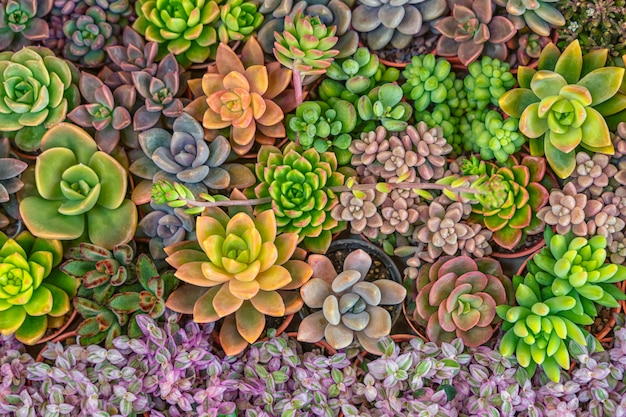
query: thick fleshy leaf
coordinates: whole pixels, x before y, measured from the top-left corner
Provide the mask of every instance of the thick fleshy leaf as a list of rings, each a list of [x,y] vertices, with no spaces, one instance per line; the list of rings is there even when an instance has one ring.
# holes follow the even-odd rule
[[[220,344],[228,356],[233,356],[240,353],[248,346],[248,342],[238,332],[236,320],[234,314],[225,318],[219,335]]]
[[[237,329],[240,335],[249,343],[254,343],[261,335],[265,327],[265,316],[255,309],[253,305],[247,300],[237,311],[235,316],[237,324]]]
[[[571,42],[563,52],[556,63],[555,72],[560,73],[568,84],[576,84],[580,78],[583,64],[582,53],[578,39],[573,42]]]
[[[44,315],[35,317],[31,316],[27,316],[19,329],[15,332],[16,339],[27,345],[34,345],[43,337],[48,327],[48,317]]]
[[[193,311],[194,321],[198,323],[205,323],[214,322],[220,319],[220,315],[216,312],[213,306],[213,302],[216,296],[220,289],[220,287],[213,287],[207,291],[200,297],[198,299],[193,306]],[[187,308],[184,310],[188,310],[188,306]]]
[[[525,88],[516,88],[505,93],[499,100],[499,104],[503,111],[509,115],[509,116],[519,118],[527,107],[533,103],[537,103],[541,100],[534,94],[532,90]]]
[[[567,178],[572,173],[576,165],[575,154],[574,150],[568,153],[563,153],[553,145],[549,137],[550,132],[547,132],[544,141],[544,146],[546,158],[548,162],[556,174],[561,178]]]
[[[167,299],[166,306],[170,309],[177,312],[185,314],[193,314],[194,310],[194,306],[200,297],[202,297],[207,291],[207,289],[189,285],[182,285],[173,292]]]
[[[303,342],[316,343],[324,338],[325,329],[328,324],[324,316],[322,311],[318,311],[304,318],[298,328],[297,340]]]
[[[58,210],[64,201],[51,201],[45,200],[39,197],[28,197],[21,202],[20,207],[20,213],[24,222],[29,230],[34,234],[42,238],[67,240],[76,239],[82,235],[85,227],[85,219],[83,215],[73,216],[66,216],[59,214]]]

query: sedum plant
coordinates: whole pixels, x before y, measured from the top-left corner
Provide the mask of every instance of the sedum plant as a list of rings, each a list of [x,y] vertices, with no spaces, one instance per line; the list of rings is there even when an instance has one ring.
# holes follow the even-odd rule
[[[78,281],[59,271],[56,267],[61,261],[63,256],[63,248],[60,241],[37,238],[25,230],[13,239],[0,232],[0,332],[3,336],[14,334],[17,340],[28,345],[34,345],[44,336],[47,329],[61,327],[65,321],[65,316],[71,309],[71,299],[75,296],[78,285]]]
[[[475,61],[468,65],[469,74],[463,79],[463,84],[467,92],[467,100],[481,110],[487,107],[490,103],[498,107],[498,101],[503,94],[515,86],[516,82],[515,78],[510,71],[510,65],[498,59],[493,59],[489,56],[485,56],[479,61]]]
[[[344,99],[354,103],[360,94],[364,94],[376,85],[376,75],[381,68],[381,63],[377,55],[373,54],[365,47],[360,47],[352,54],[342,59],[337,59],[333,61],[326,71],[326,76],[329,80],[323,80],[320,89],[320,95],[325,89],[325,83],[331,85],[336,85],[331,80],[339,82],[344,86],[346,91]]]
[[[577,302],[570,311],[574,314],[597,317],[596,304],[614,309],[619,306],[618,300],[626,300],[626,295],[613,284],[626,280],[626,267],[610,263],[605,263],[607,256],[607,239],[601,235],[596,235],[589,239],[582,237],[576,236],[571,232],[565,235],[555,234],[549,229],[545,229],[546,247],[528,262],[528,271],[533,273],[538,284],[546,288],[545,293],[558,297],[563,296],[570,296]]]
[[[365,280],[373,261],[366,251],[360,249],[350,253],[345,259],[342,272],[338,274],[329,259],[322,255],[310,255],[308,262],[313,271],[313,278],[301,287],[301,297],[309,308],[318,310],[304,318],[298,329],[298,340],[313,343],[324,339],[335,349],[347,348],[354,340],[355,336],[363,348],[371,353],[382,354],[377,342],[382,338],[389,335],[392,325],[392,320],[388,310],[380,306],[399,305],[406,296],[406,290],[402,285],[391,280],[381,279],[371,282]]]
[[[555,45],[549,45],[543,50],[536,70],[525,67],[518,72],[519,88],[508,91],[500,98],[499,103],[504,112],[513,117],[520,118],[519,129],[529,140],[531,154],[540,156],[544,154],[557,175],[562,178],[567,178],[576,167],[575,150],[579,145],[589,151],[613,154],[613,147],[605,115],[617,114],[624,107],[621,103],[623,96],[618,93],[624,74],[624,69],[616,67],[605,67],[606,51],[599,51],[583,56],[578,41],[573,41],[561,54]],[[618,114],[618,119],[624,117]]]
[[[43,41],[49,37],[49,29],[47,21],[43,18],[51,11],[53,4],[53,0],[2,0],[0,4],[0,50],[18,50],[25,46],[29,45],[33,42]]]
[[[132,27],[150,42],[156,42],[159,46],[158,61],[169,53],[173,54],[181,65],[186,68],[193,64],[201,64],[207,61],[211,53],[211,48],[219,41],[215,25],[220,16],[220,9],[217,2],[213,0],[138,0],[135,4],[137,18]]]
[[[0,81],[5,87],[0,90],[0,130],[14,138],[17,147],[26,151],[39,150],[41,138],[45,131],[64,120],[68,112],[80,103],[80,95],[77,85],[79,78],[79,73],[73,65],[55,56],[51,50],[41,47],[26,47],[15,53],[8,51],[0,53]]]
[[[96,67],[104,64],[107,56],[104,50],[105,47],[115,45],[117,40],[113,32],[113,27],[107,20],[106,12],[101,8],[97,6],[92,6],[82,13],[73,15],[63,24],[63,31],[65,35],[65,45],[63,52],[65,58],[86,67]]]
[[[490,109],[486,114],[484,122],[478,119],[473,120],[471,133],[473,134],[475,143],[473,148],[479,152],[483,160],[496,160],[503,165],[510,156],[519,151],[525,142],[525,138],[519,131],[519,120],[511,117],[504,120],[502,116],[499,112]]]
[[[227,43],[231,41],[240,41],[247,40],[256,30],[264,20],[263,15],[259,12],[257,3],[240,0],[227,0],[226,3],[220,6],[220,16],[221,24],[218,28],[218,37],[221,43]]]
[[[407,121],[411,118],[413,112],[411,106],[407,103],[402,101],[403,97],[403,92],[401,87],[396,84],[387,83],[373,89],[366,95],[362,95],[357,101],[356,106],[359,116],[364,121],[378,121],[386,130],[395,132],[405,130],[408,125]]]
[[[496,0],[495,2],[500,6],[505,7],[510,19],[518,30],[527,27],[537,35],[546,37],[550,36],[551,29],[555,27],[560,27],[564,25],[566,21],[556,4],[559,0]]]
[[[130,241],[134,235],[137,223],[137,208],[130,200],[126,199],[127,181],[127,172],[117,161],[107,154],[97,150],[97,145],[87,132],[74,125],[67,123],[61,123],[48,131],[41,139],[42,154],[38,157],[35,165],[34,184],[30,184],[32,188],[32,194],[23,199],[20,204],[20,214],[27,228],[36,236],[48,239],[72,240],[80,238],[89,239],[92,243],[108,248]]]
[[[582,346],[586,346],[585,334],[580,325],[592,324],[593,319],[586,315],[572,314],[571,310],[577,305],[576,300],[569,296],[546,296],[532,273],[528,273],[524,278],[516,275],[513,279],[517,306],[505,305],[497,305],[497,315],[504,320],[503,327],[505,333],[500,342],[499,352],[505,357],[515,357],[520,366],[526,369],[530,376],[535,374],[537,366],[541,366],[548,377],[555,382],[560,382],[560,367],[566,370],[570,369],[570,356],[568,350],[569,341],[574,341]]]
[[[244,210],[229,217],[221,208],[208,208],[196,220],[197,241],[181,242],[165,249],[169,256],[166,261],[177,270],[175,276],[186,283],[171,294],[167,301],[167,307],[175,311],[193,315],[194,321],[201,323],[209,323],[224,318],[219,337],[221,345],[227,355],[237,355],[250,343],[256,342],[265,328],[265,316],[280,317],[298,312],[302,305],[302,300],[295,291],[311,277],[311,268],[303,261],[291,259],[297,246],[298,237],[296,233],[277,233],[277,222],[273,211],[267,210],[255,216]]]
[[[428,339],[439,344],[459,338],[469,347],[477,347],[489,341],[497,328],[496,306],[509,303],[512,299],[513,291],[511,280],[504,275],[499,261],[489,258],[473,259],[467,256],[454,257],[446,256],[440,258],[433,264],[427,264],[420,269],[416,283],[417,295],[414,319],[426,326]]]
[[[339,197],[339,203],[332,209],[331,214],[335,220],[349,222],[351,229],[351,233],[362,234],[371,240],[376,239],[384,223],[379,208],[387,199],[387,193],[382,193],[375,189],[362,190],[364,191],[357,190],[343,191]],[[376,184],[377,180],[373,175],[362,179],[361,184]],[[383,215],[386,209],[382,209]]]
[[[253,190],[256,197],[260,199],[270,197],[272,202],[256,205],[256,212],[275,211],[278,233],[296,233],[301,244],[309,251],[316,253],[325,253],[331,242],[332,234],[343,226],[331,216],[330,210],[338,203],[337,195],[329,188],[344,185],[345,175],[337,170],[337,158],[332,152],[319,153],[313,148],[304,151],[302,147],[292,142],[285,146],[284,150],[269,146],[262,146],[254,169],[259,183]]]
[[[406,80],[403,84],[402,88],[406,97],[414,101],[414,105],[417,112],[421,112],[427,109],[431,103],[437,104],[445,102],[448,98],[449,92],[453,87],[456,76],[455,73],[451,72],[452,66],[445,58],[437,58],[432,54],[426,54],[428,55],[414,56],[410,62],[402,73]]]
[[[285,137],[284,113],[291,111],[295,106],[293,91],[287,89],[292,74],[290,70],[281,68],[279,63],[266,64],[263,52],[256,39],[250,38],[246,43],[239,58],[231,48],[224,44],[219,45],[215,65],[199,80],[191,80],[188,85],[196,98],[184,110],[202,122],[204,127],[208,129],[207,138],[212,141],[224,129],[229,129],[230,133],[225,135],[230,139],[231,147],[236,154],[241,155],[248,153],[256,142],[263,144],[273,144],[276,139]]]
[[[437,54],[446,57],[458,56],[462,64],[467,66],[482,54],[504,61],[507,57],[508,53],[505,43],[513,37],[517,31],[512,22],[504,16],[494,15],[495,5],[491,0],[455,0],[453,4],[452,15],[439,20],[434,26],[442,35],[439,39],[436,49]]]

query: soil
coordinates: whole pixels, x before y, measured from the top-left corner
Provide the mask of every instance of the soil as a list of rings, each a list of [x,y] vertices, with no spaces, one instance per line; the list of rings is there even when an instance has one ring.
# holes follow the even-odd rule
[[[591,333],[594,335],[598,335],[608,326],[611,319],[612,314],[612,310],[610,308],[603,306],[598,306],[598,315],[595,319],[594,323],[586,328]],[[602,339],[611,338],[612,340],[613,334],[613,329],[611,329],[607,335]]]
[[[543,237],[543,233],[538,233],[538,234],[526,236],[526,238],[517,246],[513,250],[509,250],[501,247],[497,245],[492,246],[494,252],[502,254],[513,254],[522,252],[532,247],[540,241]]]
[[[439,35],[427,32],[424,36],[415,37],[413,43],[402,49],[393,48],[389,43],[385,48],[373,52],[377,54],[380,58],[397,63],[407,63],[411,62],[411,58],[414,56],[431,53],[435,49]]]

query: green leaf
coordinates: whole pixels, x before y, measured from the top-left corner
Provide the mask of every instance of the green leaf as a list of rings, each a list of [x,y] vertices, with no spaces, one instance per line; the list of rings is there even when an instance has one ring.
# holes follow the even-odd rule
[[[549,137],[551,132],[547,131],[544,140],[544,146],[546,158],[549,164],[560,178],[568,178],[574,170],[576,165],[575,150],[568,153],[560,152],[551,142]]]
[[[107,305],[116,312],[129,314],[136,311],[139,307],[140,299],[140,294],[135,292],[124,292],[113,296]]]
[[[580,79],[583,63],[581,47],[577,39],[576,41],[571,42],[563,52],[556,63],[555,68],[555,72],[560,73],[568,84],[575,84]]]
[[[518,88],[506,92],[499,100],[499,105],[503,111],[511,117],[520,118],[526,108],[533,103],[537,103],[541,100],[534,94],[532,90],[524,88]]]
[[[591,94],[592,98],[591,106],[595,106],[606,101],[615,95],[619,89],[623,78],[625,70],[623,68],[613,67],[608,67],[595,70],[588,74],[577,83],[579,85],[587,88]]]

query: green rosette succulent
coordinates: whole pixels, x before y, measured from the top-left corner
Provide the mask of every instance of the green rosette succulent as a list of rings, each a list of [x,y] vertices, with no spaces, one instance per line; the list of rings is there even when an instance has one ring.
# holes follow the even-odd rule
[[[181,65],[187,67],[194,63],[204,63],[215,50],[212,46],[216,45],[218,41],[217,31],[215,25],[220,16],[220,9],[215,0],[138,0],[135,6],[138,17],[132,27],[150,42],[155,42],[159,44],[158,61],[169,53],[174,54]]]
[[[356,104],[359,116],[364,121],[377,121],[389,131],[394,132],[398,132],[406,129],[409,120],[413,112],[412,107],[407,103],[402,101],[403,97],[403,92],[401,87],[395,84],[388,83],[373,89],[366,95],[361,96]]]
[[[15,53],[8,51],[0,53],[0,83],[4,86],[0,90],[0,130],[14,137],[17,147],[25,151],[34,151],[39,148],[42,135],[50,128],[64,120],[67,113],[80,103],[80,94],[78,89],[79,73],[72,64],[55,56],[51,50],[41,47],[26,47]]]
[[[64,322],[64,316],[71,310],[71,300],[74,296],[78,287],[78,280],[71,278],[55,268],[63,259],[63,248],[60,241],[37,238],[25,230],[13,239],[8,238],[4,233],[0,232],[0,333],[6,336],[12,334],[22,343],[32,345],[43,337],[47,329],[60,327]]]
[[[131,240],[134,235],[137,223],[137,210],[132,201],[125,199],[127,187],[127,172],[123,166],[109,155],[97,149],[97,144],[89,134],[77,126],[67,123],[61,123],[48,131],[41,140],[42,154],[38,156],[35,167],[32,195],[25,197],[20,204],[20,214],[27,228],[36,236],[49,239],[71,240],[81,238],[108,249]]]
[[[433,54],[414,56],[402,74],[406,78],[406,82],[402,86],[405,96],[409,99],[413,100],[416,111],[419,112],[426,110],[431,103],[437,104],[445,102],[449,96],[448,92],[454,88],[455,73],[451,72],[451,64],[444,58],[438,58],[437,60]]]
[[[546,296],[536,278],[532,273],[528,273],[525,278],[514,276],[513,282],[516,289],[515,296],[518,306],[500,305],[495,308],[498,316],[504,320],[503,327],[505,333],[500,342],[500,353],[506,357],[515,356],[520,366],[525,368],[533,376],[538,365],[542,367],[548,377],[555,382],[560,382],[560,367],[566,370],[570,369],[570,356],[568,350],[569,341],[572,340],[583,346],[587,346],[585,333],[580,326],[593,323],[593,319],[587,315],[578,315],[571,312],[576,305],[576,300],[569,296],[560,296],[556,297]]]
[[[271,209],[276,213],[277,233],[297,233],[301,244],[309,251],[317,253],[325,253],[331,242],[332,234],[345,225],[332,218],[330,211],[338,203],[338,197],[329,187],[344,185],[345,175],[337,171],[337,160],[335,154],[329,152],[319,153],[313,148],[304,151],[300,145],[291,142],[282,151],[275,147],[265,145],[261,147],[255,167],[255,172],[260,183],[253,190],[257,198],[271,198],[272,202],[255,206],[258,213]]]
[[[469,74],[463,80],[463,85],[467,92],[468,101],[479,109],[485,109],[490,103],[497,107],[498,101],[503,94],[515,86],[516,82],[515,78],[509,70],[510,64],[487,56],[478,61],[472,62],[468,67]]]
[[[263,21],[264,17],[258,10],[258,4],[242,0],[228,0],[225,4],[221,6],[220,15],[222,24],[218,27],[218,34],[219,40],[223,43],[227,43],[231,41],[242,41],[246,40],[253,34]]]
[[[0,3],[0,50],[12,49],[17,50],[31,43],[46,40],[49,36],[49,29],[48,24],[44,18],[51,10],[53,5],[53,0],[2,0]]]
[[[488,110],[484,122],[475,119],[472,123],[472,138],[474,142],[473,150],[480,152],[482,160],[491,160],[496,159],[499,163],[504,163],[511,155],[520,150],[525,141],[524,137],[519,131],[519,120],[511,117],[504,120],[502,116],[499,112],[492,110]]]
[[[333,153],[337,156],[339,165],[348,165],[352,156],[348,149],[352,140],[350,134],[356,126],[357,119],[356,110],[350,102],[343,100],[336,100],[331,108],[326,102],[307,101],[298,106],[295,115],[287,116],[287,136],[294,141],[298,141],[304,149],[314,148],[321,153],[325,152],[332,148]]]
[[[528,67],[521,67],[518,71],[518,80],[520,87],[506,92],[499,100],[500,108],[511,117],[520,118],[519,129],[529,140],[531,154],[537,156],[545,155],[550,165],[559,177],[566,178],[572,173],[576,165],[576,149],[579,145],[589,151],[610,154],[614,152],[609,129],[605,117],[613,115],[614,121],[626,119],[626,101],[619,91],[624,75],[625,69],[616,67],[605,67],[607,50],[598,50],[583,56],[578,41],[573,41],[561,54],[556,46],[550,44],[543,50],[536,70]]]
[[[597,317],[597,310],[595,304],[611,308],[615,308],[619,306],[618,300],[626,300],[626,295],[613,284],[626,280],[626,266],[609,263],[605,263],[607,255],[607,242],[605,236],[597,235],[590,238],[577,237],[571,232],[565,235],[555,234],[548,227],[545,232],[546,247],[528,262],[528,271],[534,274],[538,283],[546,288],[543,292],[556,296],[570,296],[576,301],[576,305],[572,308],[572,312],[579,315],[586,314],[592,317]]]

